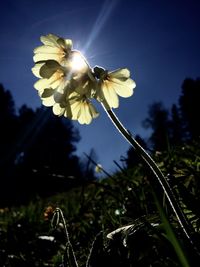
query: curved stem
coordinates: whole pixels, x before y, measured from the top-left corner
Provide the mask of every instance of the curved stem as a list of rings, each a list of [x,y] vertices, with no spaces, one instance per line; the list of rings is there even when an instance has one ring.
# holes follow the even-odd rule
[[[193,242],[191,238],[190,233],[192,229],[185,216],[177,201],[175,196],[168,182],[163,174],[155,162],[151,157],[134,138],[125,127],[124,127],[115,114],[111,109],[109,110],[108,111],[102,102],[102,105],[107,114],[115,126],[122,135],[139,154],[147,167],[150,168],[151,172],[152,172],[159,182],[172,208],[175,214],[182,229],[186,236],[192,244],[194,246]],[[195,251],[196,250],[200,256],[200,254],[196,247]]]

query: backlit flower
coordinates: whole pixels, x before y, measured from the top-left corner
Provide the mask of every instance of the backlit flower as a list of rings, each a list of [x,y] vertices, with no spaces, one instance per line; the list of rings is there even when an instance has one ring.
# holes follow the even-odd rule
[[[122,97],[130,97],[133,93],[133,89],[134,89],[136,85],[134,81],[130,78],[130,71],[126,68],[122,69],[118,69],[110,72],[98,67],[97,67],[93,70],[97,73],[99,80],[99,91],[97,94],[97,99],[102,102],[105,102],[105,106],[109,109],[110,108],[116,108],[119,106],[119,102],[118,95]]]
[[[45,106],[53,106],[56,101],[56,99],[59,95],[65,93],[63,92],[67,90],[69,84],[69,80],[67,79],[67,75],[66,70],[55,61],[54,60],[50,60],[43,63],[36,63],[34,67],[32,68],[32,72],[39,78],[40,78],[34,85],[35,89],[39,90],[38,91],[39,96],[41,97],[42,101]]]
[[[83,56],[79,51],[71,50],[72,44],[71,40],[65,40],[54,35],[51,34],[46,36],[42,36],[41,40],[45,45],[34,50],[35,52],[34,60],[39,60],[32,69],[33,74],[40,79],[33,85],[38,91],[38,93],[41,98],[43,105],[48,106],[52,106],[61,98],[61,94],[65,94],[65,97],[75,89],[75,83],[79,84],[83,76],[91,71],[88,64],[86,60]],[[61,52],[57,53],[59,48],[59,52],[62,50],[62,58],[56,58],[61,55]],[[49,51],[57,51],[54,55]],[[86,75],[87,79],[90,76]]]
[[[52,109],[54,114],[58,116],[62,116],[66,117],[70,119],[72,119],[72,113],[70,104],[69,97],[64,94],[62,95],[60,95],[60,97],[57,102],[54,103]]]
[[[54,60],[49,60],[42,63],[36,63],[32,70],[32,71],[36,77],[41,78],[33,85],[38,91],[39,96],[41,97],[45,106],[52,106],[56,102],[55,98],[59,98],[57,96],[61,94],[67,94],[66,90],[69,93],[76,89],[76,87],[80,87],[80,83],[81,84],[85,83],[86,79],[90,80],[89,75],[88,77],[87,71],[90,72],[87,66],[83,66],[84,70],[78,72],[76,71],[72,71],[70,63],[66,66],[62,66]],[[82,90],[85,91],[84,85],[82,86]]]
[[[79,120],[77,121],[81,124],[90,124],[92,120],[93,119],[97,117],[98,117],[99,113],[98,113],[93,105],[89,99],[84,96],[78,95],[78,93],[75,97],[75,100],[73,104],[71,104],[72,116],[72,120]]]
[[[53,34],[49,34],[45,36],[41,36],[40,40],[44,45],[38,47],[34,49],[34,54],[35,54],[33,58],[35,63],[36,62],[50,60],[54,60],[60,63],[68,57],[71,51],[72,47],[72,42],[70,39],[66,39],[60,38],[60,37]]]
[[[64,99],[61,98],[59,103],[54,104],[53,109],[53,113],[56,115],[61,116],[63,115],[73,120],[77,120],[80,124],[90,124],[92,120],[92,119],[97,118],[99,114],[91,102],[87,97],[85,94],[80,94],[74,91],[69,96],[64,98]]]
[[[69,39],[64,39],[58,36],[51,34],[49,34],[40,38],[43,45],[34,49],[34,59],[35,65],[32,69],[33,74],[39,79],[35,82],[34,86],[40,96],[43,106],[52,107],[53,113],[58,116],[64,116],[70,119],[75,120],[82,124],[88,124],[99,115],[91,101],[92,97],[102,103],[107,110],[119,107],[119,101],[118,96],[125,97],[131,96],[135,87],[135,83],[130,77],[130,73],[128,69],[120,69],[110,72],[102,68],[98,67],[91,69],[85,57],[77,50],[72,50],[72,41]]]
[[[44,89],[49,88],[56,89],[58,92],[63,93],[64,92],[64,88],[68,82],[65,71],[56,61],[47,61],[47,62],[42,64],[40,68],[39,74],[41,78],[34,84],[35,89],[36,89],[40,92],[42,92]],[[35,75],[39,68],[37,63],[34,68],[32,68],[33,74],[34,72]]]

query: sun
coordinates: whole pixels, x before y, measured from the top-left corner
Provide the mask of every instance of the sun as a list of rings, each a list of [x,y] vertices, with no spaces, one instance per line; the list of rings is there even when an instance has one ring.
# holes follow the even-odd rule
[[[82,54],[78,51],[74,51],[72,56],[70,64],[72,69],[72,70],[76,71],[80,71],[88,67],[86,59],[84,58]]]

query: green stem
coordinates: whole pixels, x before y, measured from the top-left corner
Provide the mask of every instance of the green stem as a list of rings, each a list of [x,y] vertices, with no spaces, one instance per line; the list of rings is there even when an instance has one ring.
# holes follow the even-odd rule
[[[134,138],[125,127],[124,127],[115,114],[111,109],[109,110],[108,111],[102,102],[102,105],[107,114],[115,126],[122,135],[131,145],[134,149],[138,152],[146,166],[151,169],[152,172],[159,182],[172,208],[174,212],[183,231],[188,239],[195,249],[198,254],[200,255],[197,248],[195,247],[191,237],[189,233],[193,230],[192,229],[179,205],[173,192],[165,177],[155,162],[151,157]]]

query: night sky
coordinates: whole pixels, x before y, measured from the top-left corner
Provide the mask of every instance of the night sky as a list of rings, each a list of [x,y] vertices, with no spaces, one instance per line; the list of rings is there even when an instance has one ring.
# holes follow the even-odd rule
[[[41,102],[33,85],[36,80],[31,71],[33,65],[33,49],[41,44],[39,39],[41,35],[51,33],[73,40],[74,48],[82,51],[87,58],[91,66],[99,65],[110,70],[125,67],[130,69],[132,78],[136,81],[137,85],[133,96],[126,99],[120,98],[120,106],[115,112],[128,130],[135,134],[139,134],[144,137],[148,137],[148,133],[142,126],[142,121],[146,118],[149,105],[156,101],[162,101],[167,108],[178,101],[181,90],[181,84],[186,77],[196,78],[200,76],[200,0],[187,0],[141,0],[135,1],[128,0],[92,1],[88,0],[82,1],[54,0],[2,0],[0,6],[0,81],[6,89],[10,90],[14,98],[17,108],[24,104],[35,109],[40,106]],[[98,157],[98,161],[108,172],[116,169],[113,159],[119,161],[121,156],[125,156],[129,146],[116,130],[104,113],[100,104],[96,106],[101,115],[89,125],[80,125],[76,122],[72,122],[80,131],[81,140],[77,147],[77,154],[83,158],[83,152],[89,153],[93,147]]]

